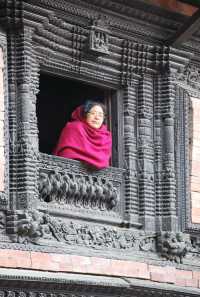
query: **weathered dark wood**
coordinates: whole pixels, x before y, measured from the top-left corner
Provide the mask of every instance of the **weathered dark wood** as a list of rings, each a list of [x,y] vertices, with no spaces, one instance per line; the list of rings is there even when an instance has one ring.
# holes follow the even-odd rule
[[[59,247],[64,253],[66,248],[80,252],[106,255],[110,257],[132,257],[135,251],[152,259],[166,259],[184,263],[186,254],[190,256],[195,266],[195,257],[188,250],[186,236],[173,233],[181,228],[180,219],[181,213],[178,198],[183,193],[179,189],[184,183],[184,174],[187,170],[186,163],[178,170],[175,138],[176,116],[175,107],[179,101],[176,95],[176,85],[199,91],[199,83],[185,82],[183,73],[192,56],[184,49],[176,49],[162,44],[184,23],[185,17],[172,14],[142,1],[108,1],[88,0],[84,1],[42,0],[13,1],[0,2],[1,24],[7,29],[8,47],[9,126],[9,167],[10,203],[6,212],[2,206],[2,233],[10,243],[10,248],[25,247],[28,241],[32,250],[52,251]],[[88,88],[92,85],[107,90],[114,96],[109,100],[113,137],[113,163],[115,167],[97,172],[89,170],[76,161],[58,158],[40,153],[38,143],[39,139],[36,110],[41,72],[63,79],[80,81],[87,84]],[[194,252],[199,255],[200,250],[197,239],[194,239]],[[181,122],[178,133],[185,128]],[[166,257],[165,245],[169,245]],[[182,243],[182,252],[177,252]],[[173,251],[173,240],[176,251]]]
[[[199,9],[188,19],[189,20],[185,22],[175,34],[175,35],[170,38],[166,43],[168,45],[173,46],[177,46],[177,47],[183,44],[191,39],[194,33],[198,31],[200,26],[200,9]]]

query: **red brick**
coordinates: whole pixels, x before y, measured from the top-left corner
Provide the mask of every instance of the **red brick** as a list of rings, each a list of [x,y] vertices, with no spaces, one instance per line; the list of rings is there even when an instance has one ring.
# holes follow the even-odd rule
[[[125,262],[127,261],[117,260],[111,260],[111,267],[112,275],[124,275],[125,270],[124,266],[125,268]]]
[[[151,280],[162,282],[170,283],[174,283],[175,279],[175,274],[176,270],[175,267],[168,266],[164,267],[157,266],[151,265],[149,267],[151,278]]]
[[[193,278],[193,274],[192,271],[180,270],[176,270],[175,275],[176,273],[176,279],[184,279],[186,280],[191,279]]]
[[[137,277],[144,279],[150,279],[150,273],[148,265],[145,263],[139,263],[142,264],[138,267],[139,271],[139,276]]]
[[[195,223],[200,223],[200,208],[192,208],[192,222]]]
[[[190,279],[186,280],[186,286],[189,287],[193,287],[197,288],[198,286],[198,281],[199,280],[195,279],[188,280]]]
[[[112,275],[116,275],[133,277],[137,278],[150,279],[150,274],[148,270],[148,267],[146,263],[137,262],[129,261],[115,260],[111,260],[111,271]]]
[[[121,264],[123,267],[122,271],[121,271],[123,276],[132,277],[137,277],[135,278],[139,277],[139,273],[138,262],[135,266],[135,262],[127,261],[122,261],[122,264]]]
[[[31,252],[32,268],[33,269],[45,270],[50,271],[59,271],[59,263],[55,261],[52,261],[51,254],[45,253],[35,252]]]
[[[31,268],[31,263],[30,252],[25,251],[7,250],[0,250],[0,267],[25,268]]]
[[[199,162],[200,156],[200,152],[197,153],[199,154],[192,154],[192,164],[191,169],[192,175],[194,175],[199,176],[200,164],[200,160]]]
[[[72,257],[71,255],[72,266],[72,270],[73,272],[88,273],[89,266],[91,265],[91,258],[89,257],[87,257],[74,255]]]
[[[109,259],[103,258],[91,257],[91,264],[88,268],[89,272],[92,273],[97,273],[111,275],[112,273],[111,264],[111,260]]]
[[[152,272],[150,274],[150,278],[152,281],[161,282],[166,282],[165,278],[165,274],[164,273]]]
[[[186,280],[184,279],[176,279],[175,281],[175,285],[179,286],[186,287]]]
[[[57,263],[59,267],[59,271],[65,272],[69,272],[73,270],[71,257],[70,255],[56,254],[50,254],[51,258],[54,263]]]
[[[193,278],[199,280],[200,280],[200,271],[193,271]]]
[[[70,255],[58,254],[49,254],[52,260],[52,261],[60,263],[64,262],[69,263],[71,263],[71,259]]]

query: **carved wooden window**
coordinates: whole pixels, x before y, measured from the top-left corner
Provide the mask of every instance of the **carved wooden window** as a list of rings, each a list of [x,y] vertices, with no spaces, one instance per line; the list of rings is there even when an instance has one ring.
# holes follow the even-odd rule
[[[56,212],[65,217],[70,216],[95,220],[111,220],[116,223],[121,220],[123,209],[123,189],[122,185],[123,181],[123,169],[118,168],[120,163],[120,150],[118,145],[122,137],[120,138],[121,132],[119,128],[120,124],[118,123],[119,115],[118,109],[119,101],[117,97],[119,92],[81,82],[77,80],[73,80],[45,73],[41,73],[40,78],[40,90],[37,99],[37,113],[39,136],[39,152],[40,150],[38,188],[39,192],[40,208],[44,209],[48,208],[48,211],[54,215]],[[79,161],[61,158],[51,155],[56,144],[61,131],[65,124],[70,118],[72,111],[87,99],[93,99],[102,101],[106,106],[108,118],[107,123],[113,135],[113,148],[114,152],[111,167],[103,170],[90,170],[83,166]]]
[[[114,123],[115,115],[112,121],[112,98],[115,94],[110,90],[90,85],[77,81],[50,75],[43,73],[40,76],[40,89],[37,100],[37,112],[39,135],[39,150],[44,153],[51,154],[58,140],[60,133],[66,122],[70,120],[72,111],[78,106],[82,104],[87,100],[94,100],[99,101],[105,104],[107,116],[106,121],[109,128],[116,135],[115,129],[117,129],[117,125]],[[117,166],[117,160],[116,156],[113,156],[112,166]],[[118,151],[116,140],[113,141],[115,151]]]

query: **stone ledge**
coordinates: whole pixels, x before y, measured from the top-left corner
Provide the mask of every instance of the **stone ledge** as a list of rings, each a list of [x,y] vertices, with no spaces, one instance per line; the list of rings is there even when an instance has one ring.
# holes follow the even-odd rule
[[[29,287],[31,291],[35,291],[33,289],[38,283],[37,290],[40,290],[41,285],[47,292],[52,289],[52,284],[56,296],[57,291],[69,288],[72,292],[76,287],[80,287],[79,292],[81,292],[81,288],[84,288],[84,292],[89,292],[91,289],[94,294],[94,288],[100,288],[101,294],[105,294],[108,290],[109,293],[111,289],[114,297],[116,289],[118,293],[120,292],[126,294],[126,296],[133,296],[133,292],[136,293],[141,292],[145,294],[145,296],[161,296],[169,296],[169,293],[175,297],[182,296],[188,294],[187,296],[199,296],[199,289],[193,288],[183,288],[180,286],[169,284],[165,284],[155,283],[151,281],[147,280],[139,280],[131,278],[111,277],[106,276],[88,275],[68,273],[36,271],[30,270],[12,269],[8,269],[4,268],[0,270],[0,287],[6,285],[7,288],[9,283],[9,289],[16,287],[14,286],[20,287],[20,290],[23,291],[23,287]],[[158,295],[156,294],[161,293]]]

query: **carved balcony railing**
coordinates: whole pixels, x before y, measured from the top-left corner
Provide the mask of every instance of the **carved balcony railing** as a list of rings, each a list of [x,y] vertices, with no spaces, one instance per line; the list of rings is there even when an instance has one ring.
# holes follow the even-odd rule
[[[123,206],[123,169],[110,167],[103,170],[93,170],[80,162],[44,154],[40,154],[39,173],[38,187],[39,193],[39,208],[42,210],[46,210],[53,214],[69,217],[86,218],[90,220],[101,220],[119,224],[122,220]]]

